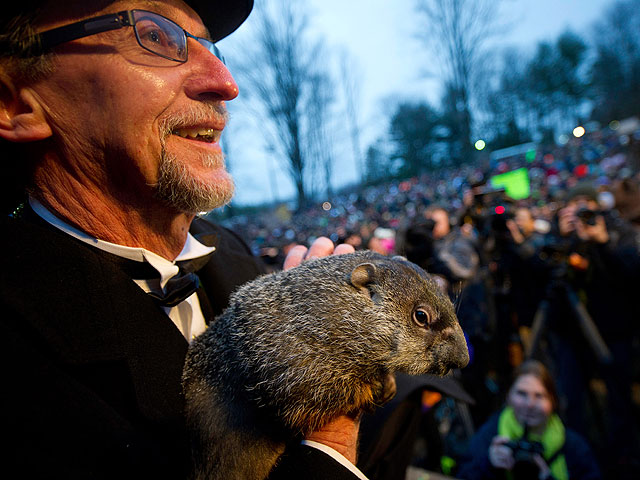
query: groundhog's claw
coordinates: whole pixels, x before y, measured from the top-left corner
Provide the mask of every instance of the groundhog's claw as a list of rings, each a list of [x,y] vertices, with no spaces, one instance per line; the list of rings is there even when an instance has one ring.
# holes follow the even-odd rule
[[[374,408],[385,404],[391,400],[395,396],[396,392],[396,384],[395,377],[392,373],[387,373],[384,377],[381,382],[374,387],[373,394],[373,398]]]

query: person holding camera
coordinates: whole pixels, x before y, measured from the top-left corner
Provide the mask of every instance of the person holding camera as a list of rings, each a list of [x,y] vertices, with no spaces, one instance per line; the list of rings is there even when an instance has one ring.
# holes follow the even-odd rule
[[[590,437],[603,463],[603,468],[617,478],[636,478],[639,467],[637,460],[640,449],[640,433],[634,423],[628,420],[634,416],[631,389],[634,365],[634,340],[637,336],[637,320],[640,314],[637,298],[637,281],[640,276],[640,237],[630,224],[619,216],[617,210],[604,208],[598,203],[598,191],[589,183],[580,183],[568,192],[565,206],[558,211],[553,244],[563,259],[563,282],[574,292],[607,348],[606,356],[594,346],[593,335],[581,334],[583,323],[574,321],[577,317],[568,304],[557,297],[552,304],[548,323],[550,352],[563,405],[572,406],[566,410],[567,424],[586,436],[598,424],[599,433]],[[594,410],[601,420],[594,422],[585,406],[589,402],[590,382],[594,377],[601,380],[606,389],[606,401]]]
[[[536,310],[544,295],[546,282],[545,277],[546,270],[545,265],[539,254],[545,243],[545,238],[543,226],[547,226],[542,219],[542,226],[537,226],[535,218],[530,207],[522,205],[515,209],[514,218],[506,220],[506,226],[509,232],[510,240],[506,247],[511,256],[509,267],[511,310],[515,315],[517,327],[531,327]]]
[[[558,399],[553,379],[545,366],[537,360],[527,360],[518,367],[513,384],[508,392],[505,407],[487,420],[470,440],[466,456],[462,459],[456,477],[464,480],[523,479],[541,480],[550,479],[560,480],[567,479],[589,480],[601,478],[600,470],[586,441],[580,435],[566,427],[556,412]]]

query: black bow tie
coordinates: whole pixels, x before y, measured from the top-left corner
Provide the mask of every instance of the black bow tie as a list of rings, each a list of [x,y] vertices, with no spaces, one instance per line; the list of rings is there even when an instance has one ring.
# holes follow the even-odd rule
[[[167,282],[163,292],[148,292],[148,294],[158,305],[166,307],[174,307],[195,293],[200,286],[200,282],[199,278],[195,272],[204,266],[209,261],[211,253],[204,256],[189,260],[177,261],[176,264],[179,268],[179,272]],[[129,276],[133,279],[159,279],[159,272],[149,263],[132,260],[102,251],[99,252],[106,255],[124,271]]]
[[[152,297],[157,304],[167,307],[174,307],[189,297],[196,292],[200,285],[199,277],[194,273],[185,271],[180,269],[179,273],[167,281],[164,289],[166,293],[149,291],[148,295]]]
[[[190,260],[175,261],[179,269],[179,273],[170,279],[165,286],[165,294],[159,294],[153,291],[148,294],[159,304],[166,307],[172,307],[177,305],[196,292],[200,285],[200,280],[196,272],[206,265],[209,261],[213,252]],[[199,238],[200,242],[203,239]]]

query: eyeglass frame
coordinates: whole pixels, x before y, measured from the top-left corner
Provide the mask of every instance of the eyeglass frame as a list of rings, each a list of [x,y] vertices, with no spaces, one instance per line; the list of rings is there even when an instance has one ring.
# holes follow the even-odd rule
[[[41,47],[45,51],[64,43],[89,36],[126,27],[133,27],[138,44],[144,49],[156,55],[169,60],[185,64],[188,60],[188,38],[195,39],[224,64],[226,63],[219,49],[211,40],[191,34],[175,22],[155,12],[145,10],[135,9],[90,18],[38,33]],[[179,28],[185,36],[185,60],[177,59],[154,51],[143,45],[139,37],[133,12],[143,12],[160,17]]]

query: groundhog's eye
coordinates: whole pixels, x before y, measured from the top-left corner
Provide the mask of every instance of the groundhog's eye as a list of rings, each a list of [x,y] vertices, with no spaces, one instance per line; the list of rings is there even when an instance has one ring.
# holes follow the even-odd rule
[[[413,313],[413,318],[414,322],[420,326],[425,326],[432,322],[432,317],[430,313],[422,308],[417,308]]]

